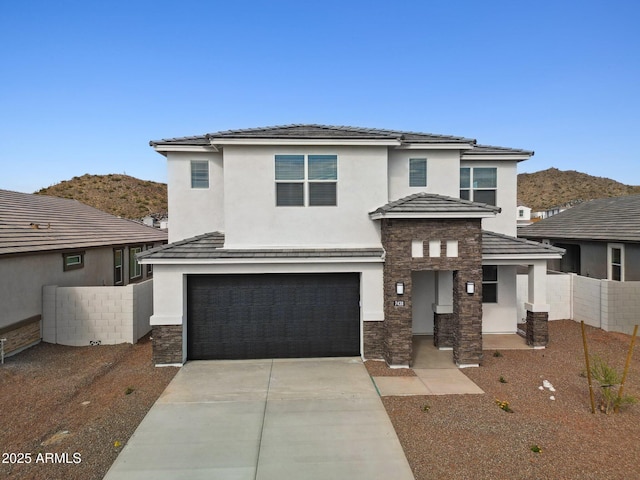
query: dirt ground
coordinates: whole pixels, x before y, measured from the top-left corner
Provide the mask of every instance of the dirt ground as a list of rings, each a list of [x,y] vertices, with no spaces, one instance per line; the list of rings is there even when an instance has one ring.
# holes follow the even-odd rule
[[[495,352],[485,351],[482,367],[461,370],[485,391],[485,395],[468,395],[383,397],[383,401],[417,480],[448,478],[463,479],[623,479],[640,478],[640,403],[620,409],[618,414],[591,413],[588,384],[580,326],[576,321],[550,321],[550,344],[545,350],[524,350]],[[590,354],[599,355],[621,373],[624,367],[631,336],[586,327]],[[640,398],[640,353],[636,347],[625,386],[625,393]],[[511,413],[500,408],[498,402],[508,402]],[[602,389],[595,385],[596,409]],[[381,366],[377,365],[375,375],[381,375]],[[545,388],[545,379],[553,389]]]
[[[135,345],[71,347],[41,343],[5,360],[5,364],[0,366],[0,478],[21,479],[102,479],[119,453],[148,411],[178,370],[174,367],[155,368],[151,361],[151,343],[148,335]]]

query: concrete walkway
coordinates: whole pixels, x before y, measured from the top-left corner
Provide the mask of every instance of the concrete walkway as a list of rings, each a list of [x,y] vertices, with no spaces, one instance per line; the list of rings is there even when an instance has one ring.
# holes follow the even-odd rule
[[[392,425],[365,367],[359,358],[300,359],[188,362],[178,373],[144,419],[107,474],[106,480],[150,479],[225,479],[242,480],[293,479],[408,480],[414,478]]]

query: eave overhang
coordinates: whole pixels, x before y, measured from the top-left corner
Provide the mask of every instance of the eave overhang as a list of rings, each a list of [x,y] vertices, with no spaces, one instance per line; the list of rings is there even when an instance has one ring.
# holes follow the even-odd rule
[[[369,214],[370,220],[393,219],[452,219],[491,218],[496,216],[498,212],[442,212],[420,213],[396,212],[373,212]]]

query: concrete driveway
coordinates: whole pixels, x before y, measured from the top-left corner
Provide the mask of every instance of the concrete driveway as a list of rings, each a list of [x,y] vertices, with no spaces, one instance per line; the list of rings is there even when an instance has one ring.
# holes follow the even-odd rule
[[[395,432],[366,369],[359,358],[331,358],[228,361],[196,361],[187,363],[178,373],[144,419],[107,474],[106,480],[149,479],[259,479],[297,479],[404,480],[414,478]]]

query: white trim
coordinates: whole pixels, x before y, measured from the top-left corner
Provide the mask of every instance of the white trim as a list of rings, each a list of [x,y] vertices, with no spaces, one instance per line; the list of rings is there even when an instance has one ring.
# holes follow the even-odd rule
[[[453,150],[468,150],[473,148],[473,145],[468,143],[432,143],[428,144],[418,143],[406,143],[399,146],[395,148],[398,150]]]
[[[153,259],[141,259],[138,263],[145,264],[172,265],[172,264],[183,265],[214,265],[237,264],[305,264],[309,263],[316,264],[329,263],[327,264],[346,263],[384,263],[384,257],[320,257],[316,258],[302,257],[257,257],[235,258],[219,258],[175,258]]]
[[[175,152],[198,153],[203,153],[220,152],[215,146],[209,146],[203,145],[199,146],[191,145],[156,145],[152,147],[159,153],[163,155],[168,152]]]
[[[235,139],[211,138],[210,142],[212,146],[223,145],[270,145],[285,146],[289,145],[298,146],[308,145],[353,146],[398,146],[402,144],[399,140],[389,139],[382,139],[378,140],[374,139],[303,139],[271,138],[245,138]]]
[[[624,244],[620,243],[607,243],[607,279],[613,281],[612,276],[612,249],[620,249],[620,281],[625,281],[625,251]]]
[[[155,326],[164,326],[169,325],[184,326],[184,320],[181,315],[170,316],[152,315],[150,318],[150,325]]]
[[[476,161],[474,160],[483,161],[514,161],[512,160],[520,161],[524,161],[530,159],[531,157],[530,155],[520,154],[502,154],[498,153],[494,154],[477,154],[469,153],[469,156],[463,153],[460,160],[469,161]]]
[[[391,212],[374,212],[369,214],[370,219],[375,220],[386,218],[409,218],[422,219],[445,218],[491,218],[496,216],[498,212],[489,212],[485,213],[475,212],[458,212],[454,213],[450,212],[428,213],[413,213]]]
[[[550,305],[548,304],[534,304],[527,302],[524,303],[525,310],[535,313],[538,312],[543,312],[548,313],[550,310]]]
[[[482,264],[508,265],[517,265],[517,264],[529,261],[542,260],[559,259],[563,256],[558,253],[551,253],[547,254],[537,254],[533,255],[521,254],[490,254],[482,256]]]
[[[182,367],[185,365],[182,363],[172,363],[168,364],[155,364],[155,367]]]

